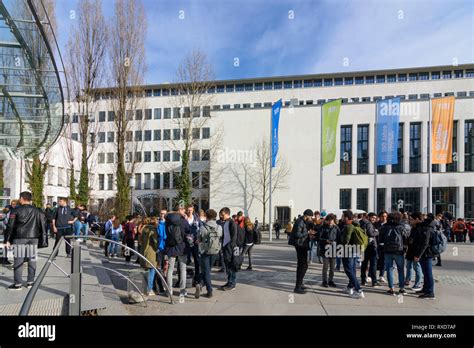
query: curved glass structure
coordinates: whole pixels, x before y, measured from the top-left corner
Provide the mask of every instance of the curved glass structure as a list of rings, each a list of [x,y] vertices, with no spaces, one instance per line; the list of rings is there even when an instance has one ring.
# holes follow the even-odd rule
[[[64,100],[62,76],[65,82],[63,65],[60,72],[56,63],[55,56],[60,57],[54,34],[53,26],[48,16],[47,10],[41,0],[0,0],[0,151],[8,151],[18,155],[28,157],[45,150],[55,142],[61,131],[64,118]]]

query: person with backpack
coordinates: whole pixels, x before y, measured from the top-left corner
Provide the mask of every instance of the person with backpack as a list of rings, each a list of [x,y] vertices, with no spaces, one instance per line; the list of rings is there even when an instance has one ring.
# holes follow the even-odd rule
[[[147,262],[140,257],[140,263],[141,267],[148,271],[148,276],[147,289],[144,296],[150,296],[155,295],[153,290],[156,273],[155,268],[159,267],[157,261],[157,257],[156,253],[158,249],[158,237],[156,227],[157,223],[156,218],[148,218],[148,217],[144,219],[144,227],[142,230],[141,236],[142,254],[149,262]]]
[[[386,224],[388,216],[388,212],[383,208],[378,214],[378,220],[374,224],[375,230],[379,231],[379,235],[376,239],[377,246],[377,270],[379,271],[379,275],[378,282],[381,283],[387,283],[384,277],[385,273],[384,252],[383,243],[381,243],[379,239],[381,227]]]
[[[280,239],[280,235],[281,225],[279,221],[277,220],[276,219],[273,225],[273,228],[275,232],[276,239],[278,240]]]
[[[213,294],[213,290],[211,282],[211,269],[221,249],[221,238],[223,234],[222,227],[216,223],[217,214],[215,210],[210,209],[206,211],[206,221],[201,225],[197,240],[200,254],[201,270],[200,278],[196,286],[195,298],[199,298],[203,283],[206,287],[207,292],[205,297],[212,298]]]
[[[236,285],[236,274],[239,267],[239,263],[242,258],[240,255],[240,251],[238,243],[238,236],[240,227],[231,217],[229,207],[225,207],[220,210],[219,215],[220,218],[223,222],[223,241],[222,245],[223,255],[227,276],[227,282],[220,289],[224,291],[230,291],[235,289]]]
[[[75,212],[68,204],[68,198],[59,198],[59,206],[56,211],[56,215],[52,221],[53,226],[53,230],[56,236],[54,247],[60,242],[61,237],[69,236],[73,234],[73,227],[78,218]],[[70,257],[71,251],[71,240],[68,240],[68,243],[64,243],[66,251],[67,257]]]
[[[464,242],[464,238],[467,227],[462,218],[458,218],[456,222],[453,225],[453,227],[454,239],[456,243],[463,242]]]
[[[245,240],[243,249],[241,254],[243,258],[244,258],[247,253],[249,261],[249,265],[246,270],[252,270],[252,261],[251,252],[253,248],[254,243],[255,231],[256,233],[255,228],[252,222],[251,222],[250,218],[246,217],[244,220]]]
[[[406,294],[405,287],[404,270],[405,266],[404,261],[405,248],[406,242],[410,234],[410,228],[401,223],[402,214],[398,212],[393,212],[388,215],[387,223],[383,225],[380,231],[380,241],[383,245],[384,251],[384,255],[385,269],[387,273],[389,291],[386,292],[391,295],[395,295],[393,279],[393,261],[396,264],[398,275],[399,294]]]
[[[121,240],[123,229],[122,230],[122,225],[119,220],[120,219],[115,219],[113,223],[112,228],[110,232],[110,239],[113,241],[117,242]],[[111,258],[117,257],[118,248],[118,244],[114,243],[110,243],[109,246],[108,253],[108,257]]]
[[[173,273],[176,260],[178,261],[179,275],[179,280],[180,296],[187,297],[186,284],[186,264],[187,258],[185,252],[185,244],[186,238],[190,233],[189,223],[187,221],[185,217],[185,211],[184,207],[179,206],[176,212],[170,212],[166,217],[166,238],[164,254],[168,257],[167,282],[170,290],[173,286],[172,279],[173,281]]]
[[[421,225],[423,221],[423,215],[419,212],[415,212],[410,215],[412,228],[407,242],[406,265],[405,286],[409,286],[411,281],[412,273],[413,269],[415,272],[415,280],[414,284],[411,289],[417,291],[421,289],[421,283],[423,276],[422,270],[420,262],[414,260],[415,254],[415,247],[414,242],[419,238],[419,234],[423,233]]]
[[[128,247],[133,250],[135,249],[134,246],[136,231],[137,228],[135,224],[135,220],[133,216],[129,215],[128,217],[127,215],[127,221],[124,226],[124,230],[123,239],[122,243],[126,245]],[[132,255],[132,251],[126,248],[125,253],[125,258],[126,264],[130,264],[130,262]]]
[[[373,224],[376,222],[377,217],[375,213],[368,213],[367,216],[360,220],[360,225],[367,235],[368,239],[368,245],[364,252],[364,258],[361,265],[361,285],[365,287],[367,280],[367,267],[368,269],[368,273],[373,287],[377,287],[381,285],[377,280],[376,276],[377,260],[377,243],[376,239],[380,233],[375,228]]]
[[[415,293],[421,298],[435,299],[434,288],[434,280],[432,270],[432,259],[436,256],[431,247],[433,243],[433,236],[435,232],[432,224],[433,220],[431,218],[432,214],[428,214],[425,220],[421,219],[422,215],[421,213],[417,213],[412,216],[415,220],[416,227],[420,231],[414,236],[413,247],[414,261],[419,262],[421,266],[423,274],[423,288]]]
[[[342,262],[346,276],[348,277],[349,281],[346,291],[352,298],[364,298],[365,296],[357,279],[356,270],[357,257],[361,255],[356,251],[360,249],[362,253],[367,245],[368,239],[358,223],[354,221],[355,217],[351,210],[345,210],[343,213],[343,219],[344,227],[341,234],[342,244],[344,247],[344,254],[342,258]],[[366,242],[362,240],[365,235]],[[352,250],[356,250],[355,254]]]
[[[336,284],[334,282],[334,273],[336,261],[336,257],[326,249],[330,248],[330,252],[332,250],[332,245],[337,242],[337,238],[340,233],[338,226],[335,224],[336,216],[333,214],[328,214],[325,218],[323,224],[321,225],[318,246],[318,255],[323,259],[322,276],[323,281],[322,284],[323,287],[336,287]],[[329,269],[329,279],[328,276],[328,267]]]
[[[298,294],[306,294],[306,288],[303,282],[308,266],[308,255],[310,232],[307,225],[310,224],[314,213],[309,209],[305,209],[303,216],[298,218],[295,223],[289,239],[288,244],[295,247],[297,259],[296,282],[294,292]],[[314,234],[313,230],[310,234]]]
[[[195,286],[196,282],[199,278],[200,269],[199,250],[197,243],[197,238],[200,227],[202,223],[198,215],[194,211],[194,205],[190,204],[186,206],[186,214],[185,218],[189,225],[189,233],[186,238],[187,242],[186,248],[187,260],[187,264],[190,264],[190,257],[191,255],[193,260],[194,266],[194,273],[193,286]]]
[[[158,244],[158,248],[156,254],[158,264],[164,275],[166,276],[168,263],[167,259],[165,256],[164,252],[166,245],[166,221],[167,211],[166,209],[162,209],[159,214],[158,222],[157,226]],[[162,281],[160,277],[158,277],[158,291],[160,295],[166,295]]]

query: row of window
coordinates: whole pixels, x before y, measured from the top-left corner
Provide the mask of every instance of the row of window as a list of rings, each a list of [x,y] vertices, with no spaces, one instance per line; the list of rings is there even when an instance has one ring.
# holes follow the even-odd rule
[[[418,173],[422,171],[422,129],[422,122],[413,122],[409,124],[409,173]],[[355,173],[360,174],[369,174],[369,124],[357,125],[357,159],[356,163],[357,167]],[[353,125],[342,125],[340,129],[340,174],[353,174],[352,161],[352,137]],[[464,171],[474,171],[474,120],[465,120],[464,125]],[[391,166],[392,173],[404,173],[404,123],[400,123],[398,135],[398,163]],[[446,172],[457,172],[458,168],[457,153],[458,147],[457,143],[458,139],[457,133],[458,121],[455,119],[453,127],[453,162],[446,166]],[[378,166],[377,173],[386,173],[386,166]],[[432,172],[440,172],[440,165],[433,165]]]
[[[134,189],[138,190],[165,189],[173,189],[177,187],[180,173],[178,172],[166,172],[162,173],[135,173],[135,185]],[[190,177],[192,188],[197,189],[209,189],[209,180],[210,174],[208,171],[200,172],[196,172],[192,171]],[[99,190],[114,190],[114,174],[99,174]]]
[[[273,90],[301,88],[324,87],[348,85],[353,85],[391,83],[413,81],[421,81],[460,78],[470,78],[474,77],[474,69],[457,69],[455,70],[449,70],[426,72],[419,72],[392,74],[383,74],[359,76],[353,76],[329,78],[303,79],[276,81],[237,83],[219,84],[208,89],[206,93],[228,93],[250,91]],[[145,97],[173,96],[179,93],[177,88],[165,88],[149,89],[145,90]],[[110,99],[109,95],[106,94],[98,96],[101,99]]]
[[[174,150],[170,151],[151,151],[135,152],[134,156],[132,151],[125,154],[125,160],[128,164],[133,161],[136,163],[146,162],[144,163],[153,162],[171,162],[169,161],[177,162],[181,161],[181,156],[184,156],[184,150]],[[190,150],[190,157],[191,161],[209,161],[210,157],[210,150],[206,149],[201,150]],[[113,152],[107,153],[98,153],[98,164],[111,163],[117,163],[117,154]]]
[[[386,188],[377,188],[377,208],[379,211],[383,209],[392,210],[402,208],[408,212],[416,212],[421,211],[421,188],[391,188],[391,206],[387,208],[385,203],[386,195]],[[432,190],[432,197],[433,207],[429,210],[436,214],[446,211],[451,211],[455,216],[457,203],[457,187],[434,187]],[[464,218],[474,218],[474,187],[464,187]],[[356,209],[369,211],[369,188],[358,188],[356,191]],[[352,188],[344,188],[339,190],[339,209],[352,209]],[[400,201],[404,202],[399,206]]]
[[[175,129],[165,129],[145,130],[127,131],[125,135],[125,139],[127,142],[138,141],[136,142],[147,141],[174,140],[183,140],[188,139],[188,129],[181,129],[177,128]],[[203,128],[193,128],[191,131],[191,136],[193,140],[206,139],[210,139],[210,127],[205,127]],[[111,143],[115,142],[115,138],[116,132],[110,131],[112,132],[98,132],[98,143],[104,143],[106,142]],[[95,133],[90,133],[90,142],[95,142]],[[78,136],[76,132],[72,134],[74,140],[77,140]]]

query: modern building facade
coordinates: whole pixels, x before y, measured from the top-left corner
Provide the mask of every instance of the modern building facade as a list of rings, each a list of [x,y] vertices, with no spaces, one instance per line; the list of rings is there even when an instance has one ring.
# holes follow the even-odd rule
[[[368,211],[383,209],[392,210],[402,206],[409,211],[452,211],[455,216],[474,218],[474,64],[463,65],[369,71],[218,81],[208,93],[213,95],[212,104],[197,110],[183,110],[176,106],[176,90],[169,84],[143,86],[145,90],[143,109],[130,111],[131,126],[127,138],[129,146],[127,158],[129,163],[137,162],[134,169],[135,186],[132,191],[136,210],[149,212],[172,207],[175,202],[175,173],[179,172],[182,149],[179,118],[188,116],[206,120],[199,129],[192,130],[198,145],[192,151],[191,170],[194,188],[193,195],[197,208],[229,206],[233,212],[241,210],[251,217],[262,218],[261,181],[257,174],[259,162],[257,149],[262,140],[269,141],[271,105],[281,97],[283,104],[279,134],[279,164],[286,162],[290,171],[280,188],[273,192],[272,212],[274,218],[286,220],[298,215],[306,208],[330,211],[350,208]],[[116,134],[109,100],[105,94],[97,100],[92,118],[97,126],[96,133],[89,136],[97,142],[91,166],[93,204],[100,206],[115,195]],[[432,165],[433,206],[428,209],[428,126],[430,99],[451,95],[455,96],[453,147],[454,163],[447,165]],[[401,101],[398,165],[378,167],[377,193],[374,189],[374,129],[376,100],[400,95]],[[325,167],[323,173],[323,207],[320,206],[320,132],[321,104],[342,97],[337,138],[337,154],[335,163]],[[81,141],[78,129],[78,116],[71,114],[72,138]]]

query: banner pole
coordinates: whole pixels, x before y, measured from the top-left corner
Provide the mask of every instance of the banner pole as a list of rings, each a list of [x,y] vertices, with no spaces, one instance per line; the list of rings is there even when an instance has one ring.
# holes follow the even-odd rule
[[[271,112],[270,119],[270,142],[269,140],[270,148],[270,158],[269,162],[270,166],[269,173],[269,241],[272,242],[272,223],[271,225],[272,217],[272,183],[273,151],[273,107]]]
[[[320,129],[320,212],[324,211],[323,210],[323,105],[321,105],[320,112],[321,110]]]
[[[432,125],[431,104],[431,97],[429,100],[429,111],[428,132],[429,132],[428,137],[428,171],[428,188],[427,213],[433,212],[432,211],[432,143]]]
[[[374,147],[373,145],[374,151],[374,197],[374,207],[373,211],[376,215],[377,213],[377,174],[378,170],[377,161],[377,147],[376,149],[377,143],[377,109],[378,105],[379,104],[375,103],[376,110],[375,111],[374,132]]]

